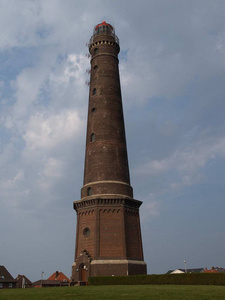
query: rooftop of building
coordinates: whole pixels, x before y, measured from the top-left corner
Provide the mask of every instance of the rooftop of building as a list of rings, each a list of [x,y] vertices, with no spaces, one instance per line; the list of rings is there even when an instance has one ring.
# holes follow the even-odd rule
[[[16,281],[4,266],[1,265],[0,268],[0,282],[16,282]]]
[[[62,272],[57,271],[53,273],[47,280],[51,280],[49,281],[54,280],[68,282],[70,282],[69,278]]]

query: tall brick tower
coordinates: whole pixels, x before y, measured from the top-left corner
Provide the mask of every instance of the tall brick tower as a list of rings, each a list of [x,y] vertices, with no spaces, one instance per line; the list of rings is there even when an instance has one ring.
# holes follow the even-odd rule
[[[114,28],[104,21],[96,26],[89,43],[89,50],[91,57],[91,71],[88,114],[84,176],[84,182],[81,191],[81,200],[73,202],[77,215],[77,224],[75,258],[72,268],[72,280],[77,281],[86,281],[89,276],[100,276],[146,274],[146,265],[143,259],[143,253],[139,214],[139,207],[143,202],[133,199],[133,193],[130,181],[123,113],[118,64],[119,40],[115,34]]]

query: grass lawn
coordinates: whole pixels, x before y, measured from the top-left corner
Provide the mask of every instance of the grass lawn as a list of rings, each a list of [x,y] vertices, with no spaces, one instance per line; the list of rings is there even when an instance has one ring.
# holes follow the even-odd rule
[[[73,287],[66,287],[31,289],[22,289],[0,290],[0,298],[5,300],[10,299],[16,300],[37,299],[45,300],[44,299],[108,299],[163,299],[169,300],[184,299],[192,300],[195,299],[197,300],[220,299],[225,299],[225,286],[211,286],[165,285],[126,285],[122,286],[116,285],[118,286],[95,286]]]

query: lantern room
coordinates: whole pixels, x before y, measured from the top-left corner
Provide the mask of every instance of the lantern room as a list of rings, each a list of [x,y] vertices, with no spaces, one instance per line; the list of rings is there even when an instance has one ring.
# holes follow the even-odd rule
[[[93,34],[89,42],[89,47],[93,42],[96,37],[101,35],[105,35],[113,37],[115,42],[119,45],[119,40],[115,33],[114,27],[105,21],[103,21],[103,22],[99,24],[94,27]]]

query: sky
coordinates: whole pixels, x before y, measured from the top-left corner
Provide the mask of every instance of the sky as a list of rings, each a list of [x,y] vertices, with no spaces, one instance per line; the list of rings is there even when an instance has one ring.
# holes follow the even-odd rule
[[[94,0],[0,0],[0,208],[0,265],[4,265],[14,277],[23,273],[32,281],[40,279],[42,270],[46,279],[56,270],[64,272],[69,278],[74,259],[76,224],[76,214],[73,208],[73,201],[80,200],[80,190],[82,186],[86,130],[88,97],[89,91],[86,83],[90,79],[87,71],[90,67],[87,44],[92,34],[95,25],[105,20],[114,26],[120,42],[119,64],[131,181],[134,191],[134,198],[143,201],[140,210],[144,256],[150,274],[166,273],[169,269],[184,268],[184,259],[188,268],[225,266],[225,224],[224,219],[225,203],[225,97],[225,0],[156,0],[124,1]]]

